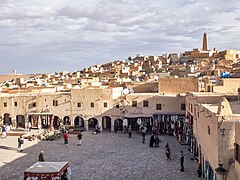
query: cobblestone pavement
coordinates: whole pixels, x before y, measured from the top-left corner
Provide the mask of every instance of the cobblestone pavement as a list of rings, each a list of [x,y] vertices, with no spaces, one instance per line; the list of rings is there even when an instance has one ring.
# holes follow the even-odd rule
[[[96,180],[101,179],[108,180],[145,180],[192,180],[197,179],[197,163],[191,160],[190,159],[190,153],[187,149],[187,145],[179,145],[175,137],[167,136],[161,136],[160,148],[150,148],[148,144],[150,136],[147,134],[147,143],[143,144],[141,142],[141,136],[137,134],[133,134],[132,138],[128,138],[127,134],[108,132],[95,135],[91,134],[91,132],[83,132],[83,137],[82,146],[77,146],[77,135],[70,135],[69,145],[67,146],[63,144],[63,139],[52,141],[33,141],[33,142],[25,140],[25,148],[23,152],[18,152],[16,148],[17,146],[17,137],[9,137],[6,139],[0,139],[0,180],[12,180],[23,179],[23,172],[26,169],[38,160],[39,151],[44,150],[45,161],[68,161],[72,171],[72,180],[84,179],[89,180],[93,179]],[[165,155],[165,145],[168,141],[170,145],[173,160],[167,161]],[[179,159],[181,150],[184,150],[185,160],[185,172],[181,172]]]

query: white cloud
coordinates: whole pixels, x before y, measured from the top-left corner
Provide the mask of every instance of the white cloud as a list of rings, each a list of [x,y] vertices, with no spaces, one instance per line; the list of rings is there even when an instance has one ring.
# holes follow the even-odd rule
[[[89,65],[119,59],[123,59],[136,53],[149,54],[160,54],[163,52],[177,52],[191,49],[197,47],[201,47],[202,37],[203,32],[209,33],[209,41],[210,47],[216,47],[223,50],[227,48],[240,49],[237,40],[240,35],[239,18],[239,8],[240,2],[237,0],[217,0],[213,2],[205,0],[174,0],[162,1],[150,0],[146,1],[138,0],[121,0],[117,1],[107,0],[90,0],[86,1],[66,0],[30,0],[1,0],[0,3],[0,57],[2,64],[1,73],[11,72],[12,69],[16,69],[20,72],[26,73],[31,72],[52,72],[65,68],[70,71],[77,70]]]

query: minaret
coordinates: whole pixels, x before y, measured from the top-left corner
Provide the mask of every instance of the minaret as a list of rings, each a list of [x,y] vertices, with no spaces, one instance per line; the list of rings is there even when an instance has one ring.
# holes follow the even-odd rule
[[[204,33],[203,38],[202,51],[207,51],[208,49],[208,42],[207,33]]]

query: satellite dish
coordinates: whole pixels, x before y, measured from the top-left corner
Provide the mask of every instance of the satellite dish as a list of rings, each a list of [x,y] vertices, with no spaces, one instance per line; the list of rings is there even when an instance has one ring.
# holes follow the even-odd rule
[[[128,88],[124,88],[126,89],[123,89],[123,94],[126,95],[130,93],[129,89]]]
[[[132,93],[134,93],[134,89],[132,88],[131,88],[128,90]]]

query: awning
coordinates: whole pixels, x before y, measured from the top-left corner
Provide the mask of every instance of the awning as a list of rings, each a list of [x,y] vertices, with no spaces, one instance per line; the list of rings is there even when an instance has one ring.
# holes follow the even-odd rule
[[[149,117],[153,117],[153,114],[125,114],[124,118],[138,118],[145,117],[145,118]]]
[[[61,174],[69,167],[68,162],[37,162],[30,167],[24,171],[24,176],[27,177],[48,177],[61,176]]]
[[[169,112],[158,112],[160,113],[156,113],[152,114],[155,116],[160,115],[172,115],[185,116],[185,113]]]
[[[28,115],[53,115],[53,113],[45,112],[32,112],[28,113]]]

